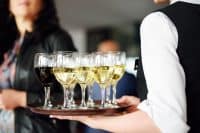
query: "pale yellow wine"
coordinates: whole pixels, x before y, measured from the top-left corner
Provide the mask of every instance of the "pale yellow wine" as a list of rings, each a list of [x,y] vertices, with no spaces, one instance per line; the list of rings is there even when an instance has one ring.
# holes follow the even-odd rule
[[[125,65],[116,65],[112,67],[114,68],[112,77],[111,82],[112,84],[116,84],[118,81],[119,80],[120,80],[123,75],[125,71]]]
[[[94,70],[94,78],[96,82],[100,85],[105,85],[109,83],[112,77],[113,71],[113,67],[111,66],[98,66],[100,67],[96,67]]]
[[[91,73],[93,73],[91,71],[91,67],[79,67],[75,69],[75,73],[77,81],[79,84],[89,84],[89,83],[92,79],[93,77]]]
[[[55,67],[57,68],[53,68],[53,72],[58,82],[62,84],[63,85],[67,85],[74,84],[74,83],[76,80],[75,74],[75,70],[74,68],[70,68],[64,67],[65,68],[61,67]]]

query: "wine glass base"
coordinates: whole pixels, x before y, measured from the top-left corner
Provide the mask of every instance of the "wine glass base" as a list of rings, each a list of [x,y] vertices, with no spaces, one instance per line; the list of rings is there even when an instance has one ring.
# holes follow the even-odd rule
[[[78,106],[75,104],[71,104],[70,107],[70,109],[77,109]]]
[[[91,108],[95,106],[95,103],[92,101],[88,101],[87,103],[87,107]]]
[[[85,102],[82,102],[79,107],[79,109],[88,109],[88,108]]]
[[[53,106],[49,107],[50,106],[43,106],[43,109],[49,110],[53,108]]]
[[[88,107],[86,106],[80,106],[79,109],[88,109]]]
[[[49,108],[53,108],[53,104],[50,103],[46,106]]]
[[[51,104],[50,100],[47,105],[43,105],[43,109],[52,109],[53,108],[53,104]]]
[[[110,103],[105,103],[105,108],[110,108],[114,106]]]

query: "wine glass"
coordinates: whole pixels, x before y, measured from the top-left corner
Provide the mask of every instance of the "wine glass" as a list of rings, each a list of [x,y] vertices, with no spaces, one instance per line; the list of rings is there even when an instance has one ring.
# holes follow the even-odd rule
[[[125,52],[115,51],[117,52],[112,52],[109,54],[113,54],[114,58],[114,68],[113,75],[111,79],[112,93],[113,91],[112,102],[113,106],[117,106],[116,97],[116,87],[118,82],[122,77],[124,74],[125,70],[126,54]]]
[[[111,78],[112,78],[113,68],[112,66],[113,62],[112,58],[109,58],[112,56],[109,56],[107,52],[97,52],[93,54],[94,62],[95,65],[94,74],[95,81],[98,83],[101,89],[101,97],[102,95],[101,102],[101,107],[104,108],[105,106],[105,91],[108,85]]]
[[[36,74],[37,75],[39,79],[42,83],[44,87],[45,95],[45,99],[44,103],[43,108],[47,109],[48,108],[52,108],[53,106],[50,99],[50,84],[54,82],[55,80],[55,78],[53,74],[52,69],[54,64],[53,55],[46,53],[36,53],[34,57],[34,67]]]
[[[115,63],[116,57],[114,53],[116,52],[111,51],[107,51],[106,53],[110,61],[113,61],[109,64],[110,66],[111,68],[112,66],[113,71],[112,75],[110,79],[108,79],[108,81],[106,85],[105,94],[106,95],[105,100],[105,106],[108,107],[113,107],[111,97],[112,83],[111,85],[113,74],[114,76]]]
[[[80,85],[81,86],[82,98],[81,102],[80,107],[84,109],[87,109],[86,100],[85,102],[86,90],[87,85],[91,80],[92,76],[91,75],[90,58],[90,54],[84,53],[74,53],[75,60],[78,66],[75,71],[76,73],[76,77],[77,81]]]
[[[70,91],[69,89],[72,89],[71,86],[76,80],[75,74],[75,70],[76,66],[73,56],[73,52],[69,51],[59,51],[54,54],[55,58],[55,64],[56,64],[54,68],[53,67],[53,72],[57,80],[63,87],[64,94],[64,98],[63,107],[61,108],[66,109],[71,108],[71,101],[73,97],[72,96],[71,100],[69,99]]]

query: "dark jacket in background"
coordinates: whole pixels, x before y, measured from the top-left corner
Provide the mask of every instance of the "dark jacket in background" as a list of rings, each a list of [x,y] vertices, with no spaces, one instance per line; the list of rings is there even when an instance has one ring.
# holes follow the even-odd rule
[[[38,79],[35,73],[34,68],[34,57],[35,53],[42,52],[50,53],[54,51],[77,51],[73,44],[72,40],[68,33],[59,28],[57,28],[48,32],[48,34],[43,35],[39,40],[35,40],[29,33],[26,34],[17,59],[16,70],[16,74],[13,88],[20,91],[27,91],[27,102],[28,106],[39,106],[43,104],[44,100],[44,90],[42,85]],[[32,113],[29,109],[17,108],[15,111],[15,132],[18,133],[65,133],[69,132],[68,122],[66,125],[63,125],[64,121],[63,122],[56,120],[50,119],[49,116],[44,116]],[[58,101],[63,99],[59,96],[63,93],[59,83],[55,82],[51,89],[51,93],[53,96],[53,101]],[[64,129],[60,127],[67,127]]]

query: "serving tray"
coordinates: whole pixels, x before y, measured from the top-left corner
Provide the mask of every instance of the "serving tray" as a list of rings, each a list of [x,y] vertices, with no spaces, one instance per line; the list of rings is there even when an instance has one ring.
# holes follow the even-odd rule
[[[125,106],[109,107],[104,107],[106,108],[98,107],[96,105],[96,107],[84,109],[81,108],[77,109],[63,109],[59,108],[45,109],[42,107],[29,107],[29,108],[32,112],[44,115],[62,115],[66,116],[83,115],[103,115],[110,116],[122,114],[127,111],[130,106]]]

